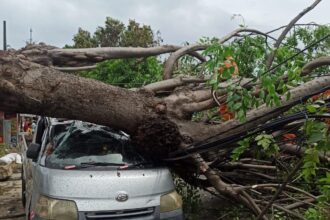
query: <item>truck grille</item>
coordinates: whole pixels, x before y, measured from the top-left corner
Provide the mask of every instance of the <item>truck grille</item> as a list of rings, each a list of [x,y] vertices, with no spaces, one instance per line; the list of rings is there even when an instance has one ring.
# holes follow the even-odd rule
[[[154,212],[154,207],[149,207],[151,208],[131,209],[123,210],[107,211],[89,212],[85,212],[84,214],[86,219],[89,220],[93,220],[93,219],[97,220],[101,220],[124,219],[147,218],[152,216]]]

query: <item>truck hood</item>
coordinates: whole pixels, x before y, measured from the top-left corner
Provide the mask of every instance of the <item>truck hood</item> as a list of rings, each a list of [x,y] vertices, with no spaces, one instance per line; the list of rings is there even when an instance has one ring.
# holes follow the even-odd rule
[[[36,175],[39,193],[54,198],[72,200],[76,202],[79,211],[114,210],[159,206],[160,201],[160,196],[174,190],[174,186],[171,174],[167,168],[143,169],[119,170],[69,170],[50,169],[45,167],[39,167]],[[124,193],[128,195],[128,201],[117,201],[116,198],[120,193]]]

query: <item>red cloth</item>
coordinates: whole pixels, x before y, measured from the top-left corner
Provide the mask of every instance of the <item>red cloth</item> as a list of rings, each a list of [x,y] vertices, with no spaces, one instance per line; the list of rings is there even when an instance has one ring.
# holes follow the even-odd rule
[[[23,129],[24,132],[27,132],[31,124],[28,122],[24,122]]]

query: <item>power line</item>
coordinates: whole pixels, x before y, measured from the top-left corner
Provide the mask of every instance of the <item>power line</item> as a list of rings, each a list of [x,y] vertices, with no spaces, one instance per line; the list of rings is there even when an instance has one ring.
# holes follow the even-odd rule
[[[185,149],[180,149],[171,153],[170,152],[170,157],[165,159],[165,161],[173,161],[183,159],[191,156],[192,154],[205,152],[213,149],[227,146],[232,143],[234,143],[242,139],[264,131],[269,131],[276,130],[284,125],[289,123],[300,119],[315,118],[330,118],[330,114],[326,114],[318,115],[309,113],[305,110],[299,112],[276,119],[271,122],[262,125],[258,127],[252,131],[248,131],[246,130],[236,134],[231,135],[227,137],[222,138],[218,138],[215,140],[209,142],[205,142],[209,139],[191,145]],[[330,107],[329,99],[326,100],[326,107]],[[306,96],[305,99],[311,96]],[[214,136],[208,139],[217,137]],[[314,93],[319,94],[320,92]]]
[[[325,40],[330,37],[330,34],[327,34],[327,35],[316,41],[307,46],[302,50],[294,54],[278,64],[264,72],[259,75],[259,77],[271,72],[281,66],[294,58],[299,55],[303,53],[307,50],[313,47],[319,43]],[[242,87],[246,86],[255,80],[253,79],[251,79],[251,80],[245,83]]]

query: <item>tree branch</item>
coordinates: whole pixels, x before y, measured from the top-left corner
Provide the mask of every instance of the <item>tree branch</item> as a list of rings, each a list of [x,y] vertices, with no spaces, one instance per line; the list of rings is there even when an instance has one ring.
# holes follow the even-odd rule
[[[272,198],[263,209],[257,218],[257,220],[260,220],[271,206],[272,206],[273,203],[282,192],[286,186],[296,173],[300,169],[303,164],[303,159],[301,159],[296,165],[292,171],[289,174],[286,178],[284,182],[282,183],[280,187],[276,192]]]
[[[141,87],[144,89],[149,90],[154,92],[166,90],[172,90],[177,87],[185,85],[191,83],[199,83],[204,82],[208,79],[199,78],[195,77],[177,77],[179,78],[167,79],[169,80],[164,80],[146,85],[147,86]]]
[[[287,144],[283,144],[285,145],[279,145],[279,148],[284,152],[301,157],[305,154],[305,148],[297,145]],[[319,154],[319,158],[321,162],[330,162],[330,155],[322,155],[320,152]]]
[[[301,71],[301,75],[303,76],[307,75],[313,71],[315,69],[322,66],[329,65],[330,65],[330,57],[328,56],[324,56],[326,57],[319,57],[303,66],[302,70]]]
[[[313,22],[310,23],[301,23],[292,25],[295,27],[298,26],[318,26],[316,27],[322,26]],[[279,27],[278,27],[272,30],[266,32],[266,34],[270,34],[279,30],[287,27],[289,25],[284,25]]]
[[[308,199],[301,201],[299,201],[295,203],[293,203],[284,207],[284,208],[289,209],[289,210],[298,208],[305,205],[310,205],[311,203],[317,201],[313,198],[308,198]]]
[[[303,102],[302,97],[306,100],[313,95],[321,93],[330,88],[330,76],[323,76],[314,79],[300,86],[290,90],[291,96],[290,100],[287,100],[286,96],[281,97],[281,107],[270,107],[265,104],[262,105],[257,108],[252,110],[247,113],[247,121],[243,124],[239,121],[235,119],[222,123],[218,125],[203,125],[193,122],[187,122],[183,123],[179,121],[178,122],[182,130],[186,131],[193,136],[195,141],[201,141],[205,139],[210,137],[210,134],[212,134],[218,138],[223,138],[246,131],[256,128],[257,125],[264,123],[273,118],[278,116],[293,106],[302,102]],[[195,129],[195,125],[199,127],[199,129]]]
[[[61,49],[41,43],[34,45],[30,45],[16,52],[16,55],[24,56],[32,62],[40,64],[45,66],[49,66],[70,67],[69,69],[59,69],[62,71],[66,70],[71,71],[71,67],[82,67],[94,65],[95,63],[111,59],[128,58],[139,58],[153,56],[173,52],[183,47],[182,46],[166,45],[154,47],[147,48],[135,47],[113,47],[91,48],[69,49]],[[189,54],[204,62],[205,58],[196,52],[192,51],[193,52]]]
[[[91,65],[93,66],[89,66],[75,67],[54,67],[54,69],[64,72],[69,72],[67,73],[76,72],[90,70],[95,69],[98,67],[95,65]]]
[[[189,113],[198,112],[209,109],[216,106],[216,104],[214,100],[213,99],[209,99],[204,101],[195,103],[185,104],[182,105],[182,110]]]
[[[246,186],[236,187],[235,189],[239,191],[239,190],[250,189],[264,188],[271,187],[279,187],[279,184],[271,183],[268,183],[264,184],[257,184],[250,186]],[[290,185],[286,185],[286,188],[294,191],[299,192],[311,198],[317,199],[317,197],[308,192],[305,191],[296,187]]]
[[[274,45],[274,51],[270,53],[270,54],[267,59],[266,62],[267,69],[270,69],[271,66],[275,56],[276,50],[281,44],[287,34],[298,20],[303,17],[303,16],[314,8],[318,4],[322,1],[320,0],[315,0],[313,4],[308,7],[301,12],[293,19],[292,19],[282,32],[278,38]]]
[[[201,50],[205,50],[209,45],[194,44],[183,47],[170,55],[170,56],[165,63],[164,71],[163,75],[163,79],[170,79],[172,76],[173,69],[175,64],[179,58],[187,54],[192,52]],[[231,32],[219,40],[219,43],[223,44],[224,43],[229,40],[233,37],[242,32],[247,32],[260,34],[266,36],[268,35],[256,29],[243,28],[239,28]]]

